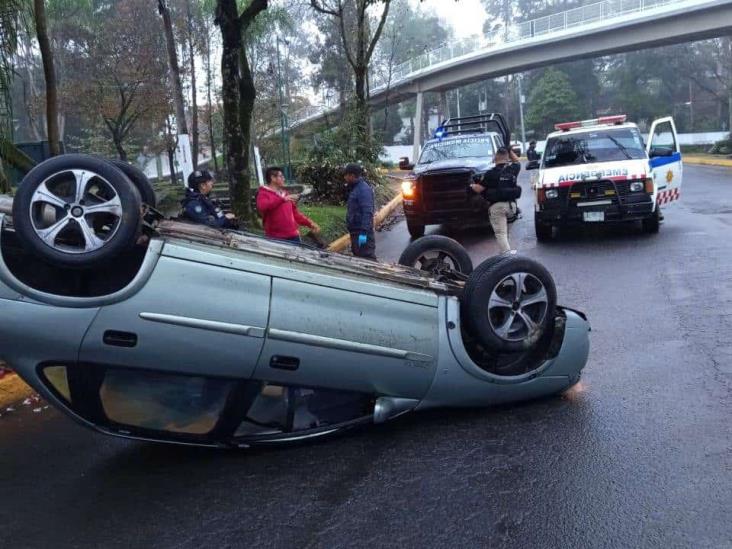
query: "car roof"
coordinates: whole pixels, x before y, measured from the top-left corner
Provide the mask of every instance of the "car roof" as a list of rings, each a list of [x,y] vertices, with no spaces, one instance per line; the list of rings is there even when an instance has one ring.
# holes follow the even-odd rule
[[[587,126],[569,129],[570,130],[559,130],[548,134],[547,139],[563,135],[575,135],[599,130],[637,128],[637,124],[628,122],[621,124],[600,124],[592,126]]]

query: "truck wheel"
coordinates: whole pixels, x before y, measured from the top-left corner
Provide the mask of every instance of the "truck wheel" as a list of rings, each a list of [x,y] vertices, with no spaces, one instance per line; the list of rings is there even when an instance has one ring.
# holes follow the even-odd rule
[[[116,159],[107,160],[123,172],[136,188],[140,194],[143,203],[153,208],[156,208],[156,196],[152,185],[147,177],[142,170],[124,161]]]
[[[549,224],[542,221],[535,215],[534,219],[535,231],[537,241],[542,242],[546,242],[551,240],[553,236],[553,226]]]
[[[550,273],[536,261],[521,256],[504,254],[500,260],[489,259],[477,267],[468,280],[461,299],[469,329],[486,347],[499,352],[516,352],[528,350],[538,342],[554,318],[556,303],[556,289]]]
[[[120,170],[105,160],[86,155],[68,154],[49,159],[37,165],[23,178],[13,201],[13,221],[17,235],[23,243],[42,259],[60,266],[78,268],[90,267],[113,258],[135,243],[141,223],[141,198],[136,188]]]
[[[456,271],[467,275],[473,271],[472,260],[463,246],[453,239],[438,235],[430,235],[425,237],[419,238],[407,246],[399,258],[399,264],[416,268],[430,273],[430,275],[435,276],[446,270]]]
[[[425,225],[415,224],[416,223],[411,223],[407,219],[407,228],[409,233],[412,238],[419,238],[423,236],[425,231]]]
[[[654,212],[651,217],[646,218],[642,220],[642,228],[645,233],[658,233],[660,225],[660,210],[657,206]]]

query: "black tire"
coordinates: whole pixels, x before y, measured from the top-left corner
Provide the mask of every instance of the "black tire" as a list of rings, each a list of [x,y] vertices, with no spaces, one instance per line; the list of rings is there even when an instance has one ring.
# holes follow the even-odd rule
[[[535,213],[534,221],[536,238],[538,242],[545,242],[550,241],[553,237],[553,226],[540,220]]]
[[[110,260],[134,244],[141,225],[141,198],[136,188],[120,170],[105,160],[86,155],[68,154],[49,159],[34,167],[23,179],[17,190],[13,204],[13,222],[18,237],[31,251],[44,260],[63,267],[86,268]],[[84,172],[83,186],[78,185],[77,172]],[[80,186],[83,192],[77,192]]]
[[[658,206],[657,206],[655,211],[651,217],[642,220],[642,227],[644,232],[651,234],[659,232],[660,224],[660,210]]]
[[[472,260],[463,246],[453,239],[438,235],[430,235],[418,239],[413,242],[404,250],[399,259],[399,264],[417,268],[435,275],[446,268],[465,274],[470,274],[473,270]]]
[[[155,208],[157,204],[154,190],[149,180],[142,170],[124,161],[117,159],[109,159],[108,161],[122,171],[137,189],[141,197],[143,203]]]
[[[463,314],[471,333],[488,348],[500,352],[519,352],[528,350],[536,344],[554,319],[556,303],[556,289],[550,273],[539,263],[531,259],[513,254],[507,253],[487,260],[477,267],[468,280],[461,299]],[[521,274],[522,292],[516,296],[516,278]],[[521,304],[533,299],[538,299],[535,303]]]
[[[415,239],[419,238],[423,236],[425,231],[425,225],[423,225],[412,223],[407,219],[407,228],[409,233],[411,237]]]

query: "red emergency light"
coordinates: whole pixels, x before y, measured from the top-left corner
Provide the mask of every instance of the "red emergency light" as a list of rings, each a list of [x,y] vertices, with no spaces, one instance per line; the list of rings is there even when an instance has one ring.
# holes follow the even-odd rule
[[[574,128],[588,127],[605,124],[621,124],[625,122],[627,118],[625,114],[621,115],[605,116],[593,119],[555,124],[555,130],[567,131]]]

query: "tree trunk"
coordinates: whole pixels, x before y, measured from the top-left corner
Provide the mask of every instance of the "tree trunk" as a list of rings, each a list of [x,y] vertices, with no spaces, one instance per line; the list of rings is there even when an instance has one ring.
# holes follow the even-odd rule
[[[163,19],[163,24],[166,41],[166,45],[173,84],[173,92],[176,109],[176,122],[178,134],[188,134],[181,80],[176,48],[171,19],[170,12],[164,0],[158,0],[158,10]]]
[[[58,113],[57,82],[54,68],[53,57],[48,33],[45,9],[45,0],[34,0],[34,14],[36,33],[42,58],[46,88],[46,108],[47,130],[50,154],[55,156],[60,154],[60,149],[58,125]]]
[[[196,83],[195,60],[195,50],[193,40],[193,30],[191,6],[191,0],[187,0],[186,4],[187,12],[187,24],[189,53],[190,61],[189,61],[191,76],[191,153],[194,169],[197,169],[198,165],[199,137],[198,120],[197,94]]]
[[[218,0],[217,18],[222,34],[222,96],[224,116],[224,135],[227,151],[225,160],[229,178],[229,189],[232,207],[237,215],[249,218],[249,200],[243,200],[244,195],[248,194],[249,183],[246,177],[246,171],[243,164],[244,160],[242,153],[242,130],[240,125],[239,102],[239,57],[241,50],[241,35],[236,4],[235,0]]]
[[[259,13],[267,8],[268,0],[253,0],[239,17],[235,0],[217,0],[216,13],[216,22],[220,27],[222,35],[222,91],[224,114],[224,137],[226,149],[226,164],[228,172],[231,204],[235,212],[242,221],[251,221],[249,168],[248,164],[249,156],[251,117],[256,92],[243,45],[242,36]]]
[[[211,154],[213,161],[214,171],[218,172],[219,169],[216,154],[215,139],[214,135],[211,91],[212,87],[211,60],[211,43],[210,36],[207,36],[206,47],[206,64],[207,86],[207,121]]]
[[[127,154],[125,150],[122,145],[123,139],[119,136],[117,132],[113,132],[113,142],[119,156],[120,160],[125,161],[125,163],[128,159]]]

